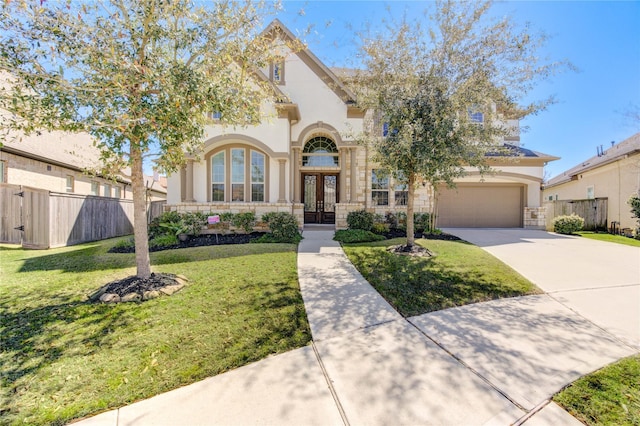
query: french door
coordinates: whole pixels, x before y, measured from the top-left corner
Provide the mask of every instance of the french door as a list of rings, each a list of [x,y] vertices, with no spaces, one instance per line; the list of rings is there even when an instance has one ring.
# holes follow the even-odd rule
[[[304,201],[304,223],[334,224],[336,204],[339,197],[338,173],[303,173],[302,177],[303,183],[302,189],[303,191],[302,197]]]

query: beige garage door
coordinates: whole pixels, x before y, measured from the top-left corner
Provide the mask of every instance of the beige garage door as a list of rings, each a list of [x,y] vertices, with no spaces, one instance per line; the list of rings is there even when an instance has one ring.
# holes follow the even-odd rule
[[[438,201],[438,211],[437,226],[441,228],[446,227],[498,227],[502,228],[513,227],[522,227],[523,215],[523,201],[524,185],[474,184],[459,184],[455,189],[441,189]]]

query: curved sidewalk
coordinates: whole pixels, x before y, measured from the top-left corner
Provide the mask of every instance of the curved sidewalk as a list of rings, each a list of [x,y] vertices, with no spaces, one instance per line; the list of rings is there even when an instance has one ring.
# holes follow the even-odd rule
[[[238,369],[83,421],[87,425],[206,425],[213,424],[236,425],[257,424],[290,425],[481,425],[485,424],[580,425],[578,421],[548,400],[556,391],[577,378],[618,359],[638,352],[640,345],[635,339],[633,329],[617,329],[617,321],[603,320],[589,314],[590,303],[583,300],[585,291],[571,285],[571,291],[501,300],[449,309],[406,319],[400,316],[357,272],[333,238],[333,231],[305,230],[298,257],[299,281],[313,337],[312,345],[272,357]],[[499,256],[518,251],[515,268],[527,269],[527,256],[544,257],[544,250],[555,256],[554,250],[564,251],[566,242],[544,232],[525,234],[513,231],[500,236],[491,231],[466,236]],[[593,290],[603,300],[619,291],[628,296],[638,289],[638,282],[622,285],[614,280],[608,280]],[[596,249],[614,252],[625,260],[640,251],[618,251],[609,244]],[[634,262],[626,265],[617,277],[623,280],[633,275]],[[631,322],[638,311],[632,306],[621,315]],[[560,245],[554,249],[543,246],[551,243]],[[548,283],[533,281],[544,289]],[[463,235],[466,230],[450,230]]]

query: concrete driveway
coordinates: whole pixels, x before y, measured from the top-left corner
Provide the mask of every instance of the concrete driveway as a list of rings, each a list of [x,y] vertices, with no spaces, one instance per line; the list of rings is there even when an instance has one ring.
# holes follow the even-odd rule
[[[450,228],[445,231],[481,247],[507,264],[534,283],[554,299],[615,336],[627,344],[640,350],[640,248],[535,230],[515,229],[486,229]]]

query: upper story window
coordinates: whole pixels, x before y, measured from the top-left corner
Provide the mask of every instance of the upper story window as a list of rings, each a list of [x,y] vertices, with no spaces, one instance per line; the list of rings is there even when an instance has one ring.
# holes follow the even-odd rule
[[[284,72],[285,68],[284,65],[284,61],[280,61],[271,64],[270,69],[270,78],[273,83],[281,85],[285,83],[284,76]]]
[[[98,182],[94,181],[92,181],[91,184],[91,195],[98,196],[99,194],[99,186]]]
[[[66,192],[72,193],[73,191],[74,193],[74,177],[70,175],[67,175],[66,178]]]
[[[103,184],[103,196],[107,197],[111,197],[111,185],[107,184]]]
[[[313,138],[306,143],[303,151],[302,160],[302,166],[321,167],[335,167],[339,166],[339,156],[338,150],[334,141],[327,137],[323,136],[319,136]]]
[[[122,197],[121,193],[121,189],[120,186],[115,186],[114,189],[114,197],[116,198],[120,198]]]
[[[266,188],[267,176],[267,155],[247,147],[232,147],[223,149],[215,153],[210,157],[211,191],[211,201],[218,202],[267,202],[267,192]]]
[[[469,120],[473,123],[483,123],[484,121],[484,114],[481,112],[471,108],[469,108],[468,111]]]
[[[4,160],[0,161],[0,183],[5,183],[7,182],[6,171],[6,165]]]

